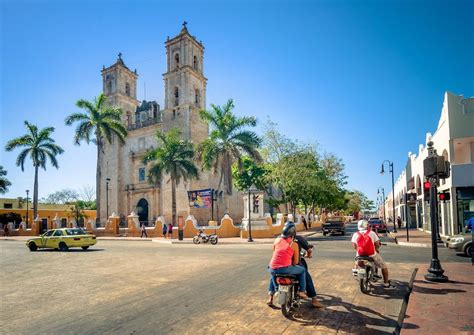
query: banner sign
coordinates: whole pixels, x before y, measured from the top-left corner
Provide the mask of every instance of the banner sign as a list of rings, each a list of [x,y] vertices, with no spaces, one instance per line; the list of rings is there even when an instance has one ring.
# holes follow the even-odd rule
[[[190,207],[201,208],[211,208],[212,204],[212,189],[205,189],[201,190],[198,190],[188,191],[188,195],[189,203]]]

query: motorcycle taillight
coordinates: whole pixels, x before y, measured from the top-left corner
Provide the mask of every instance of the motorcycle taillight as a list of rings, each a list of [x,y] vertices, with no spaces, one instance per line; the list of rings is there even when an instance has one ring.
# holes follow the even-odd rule
[[[280,285],[290,285],[292,282],[290,278],[280,278],[280,277],[276,279],[277,283]]]
[[[362,267],[366,265],[366,261],[362,260],[358,260],[357,262],[359,267],[360,265]]]

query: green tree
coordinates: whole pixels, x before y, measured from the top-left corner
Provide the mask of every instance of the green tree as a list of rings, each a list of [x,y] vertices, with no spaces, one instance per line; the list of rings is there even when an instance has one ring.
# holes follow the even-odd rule
[[[8,187],[11,186],[11,182],[6,178],[7,172],[8,171],[4,170],[3,166],[0,166],[0,194],[3,194],[7,192],[8,191]]]
[[[171,182],[172,200],[172,224],[176,226],[176,186],[179,185],[181,179],[187,182],[187,179],[198,178],[198,170],[193,160],[194,156],[194,149],[191,142],[181,139],[179,129],[173,129],[166,133],[161,133],[159,130],[156,135],[158,146],[156,149],[150,149],[145,155],[143,162],[150,165],[148,173],[148,181],[152,184],[157,184],[161,182],[164,174],[169,175],[169,181]]]
[[[70,211],[71,215],[75,220],[78,225],[78,226],[83,225],[85,228],[84,220],[88,218],[84,210],[87,209],[88,205],[85,201],[79,200],[75,200],[70,208]]]
[[[101,191],[102,173],[100,164],[104,150],[105,143],[111,143],[114,136],[123,144],[127,135],[127,131],[121,120],[122,111],[119,107],[107,105],[106,101],[107,97],[102,93],[92,101],[88,101],[83,99],[76,101],[76,106],[85,110],[85,112],[75,113],[68,116],[65,120],[65,124],[69,126],[77,122],[78,124],[75,132],[74,141],[78,146],[83,139],[88,144],[91,142],[97,146],[96,185],[96,197],[97,219],[100,223],[100,203]]]
[[[37,126],[25,121],[25,125],[27,129],[27,134],[9,141],[6,146],[6,151],[11,151],[17,148],[23,148],[23,149],[18,156],[16,162],[17,166],[21,166],[22,171],[24,171],[25,160],[29,155],[32,160],[35,173],[34,182],[33,205],[33,214],[35,218],[37,216],[38,194],[38,171],[41,166],[45,171],[48,159],[55,168],[59,168],[56,156],[63,153],[64,151],[61,147],[57,145],[50,135],[54,132],[54,127],[48,127],[38,130]]]
[[[373,201],[368,199],[362,192],[355,190],[356,191],[351,191],[346,193],[347,205],[347,211],[350,215],[351,214],[357,213],[361,211],[370,211],[374,209],[375,208],[374,203]]]
[[[238,163],[232,166],[232,174],[234,186],[241,191],[246,191],[253,185],[260,190],[266,190],[268,186],[266,176],[267,172],[268,172],[264,165],[258,164],[252,159],[250,157],[244,156],[242,159],[242,163],[239,169]]]
[[[71,189],[66,188],[61,190],[54,192],[50,194],[45,198],[41,199],[42,204],[43,203],[52,204],[64,204],[73,202],[79,199],[79,195],[78,192],[72,189]]]
[[[202,163],[202,167],[207,170],[213,168],[215,174],[220,168],[219,190],[223,180],[226,194],[231,195],[233,183],[232,178],[232,164],[237,163],[240,169],[242,165],[242,156],[247,155],[259,163],[261,160],[261,156],[257,149],[260,146],[261,140],[256,133],[245,128],[256,126],[256,118],[252,117],[238,117],[233,114],[234,103],[231,98],[224,106],[211,105],[212,109],[199,111],[202,119],[210,124],[211,131],[209,137],[202,143],[198,145],[197,156],[198,160]]]

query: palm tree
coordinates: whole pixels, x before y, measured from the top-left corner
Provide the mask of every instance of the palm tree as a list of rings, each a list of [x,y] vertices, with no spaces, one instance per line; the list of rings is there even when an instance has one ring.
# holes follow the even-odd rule
[[[28,133],[20,137],[10,140],[6,145],[6,150],[11,151],[19,147],[25,147],[18,156],[16,162],[16,166],[21,166],[21,170],[24,171],[24,163],[28,155],[31,157],[35,171],[33,201],[33,213],[35,219],[37,215],[38,193],[38,171],[41,166],[46,171],[46,164],[48,159],[55,168],[59,168],[56,156],[61,154],[65,151],[59,146],[55,142],[50,136],[54,131],[54,127],[48,127],[38,130],[37,126],[29,123],[28,121],[23,121],[28,131]]]
[[[124,143],[124,140],[127,135],[127,131],[121,120],[122,110],[116,106],[110,106],[106,104],[107,97],[102,93],[92,101],[88,101],[83,99],[76,101],[76,106],[86,111],[79,113],[74,113],[68,116],[65,120],[65,124],[69,126],[78,121],[78,125],[75,132],[74,141],[78,146],[83,139],[88,145],[91,142],[97,145],[96,187],[96,195],[97,221],[100,222],[100,205],[101,185],[102,173],[100,164],[102,156],[104,152],[104,145],[106,140],[110,144],[114,135],[118,138],[121,143]]]
[[[176,226],[176,186],[179,185],[181,178],[185,181],[189,179],[198,177],[198,170],[193,161],[194,155],[194,149],[192,143],[186,140],[181,140],[179,129],[173,129],[165,134],[158,131],[156,135],[158,142],[158,147],[155,149],[150,149],[145,155],[143,162],[150,165],[148,176],[148,181],[152,184],[157,184],[162,180],[163,174],[169,175],[169,181],[171,181],[172,201],[172,225]]]
[[[223,107],[211,104],[212,110],[203,110],[199,112],[202,119],[210,124],[211,130],[209,137],[202,143],[198,147],[198,159],[202,164],[203,168],[208,170],[212,167],[215,173],[220,169],[220,179],[218,188],[220,188],[223,179],[226,192],[230,196],[232,193],[232,166],[236,161],[240,169],[242,165],[242,158],[245,154],[249,156],[257,162],[261,162],[261,156],[257,149],[260,145],[261,139],[257,136],[255,132],[245,129],[247,127],[256,127],[256,117],[237,117],[232,112],[234,104],[231,98]]]
[[[11,184],[11,182],[6,178],[7,172],[8,171],[4,170],[3,166],[0,166],[0,193],[3,194],[7,192],[8,190],[8,188]]]

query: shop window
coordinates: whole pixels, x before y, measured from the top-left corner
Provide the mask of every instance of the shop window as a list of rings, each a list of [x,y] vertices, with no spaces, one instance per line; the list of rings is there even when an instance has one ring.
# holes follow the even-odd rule
[[[13,204],[11,203],[4,203],[4,209],[12,209],[13,208]]]

